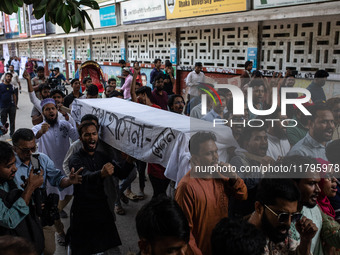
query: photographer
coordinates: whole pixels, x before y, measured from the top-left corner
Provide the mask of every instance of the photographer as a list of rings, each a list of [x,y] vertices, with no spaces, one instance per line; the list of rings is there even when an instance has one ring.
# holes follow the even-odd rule
[[[32,168],[27,168],[27,173],[28,177],[25,188],[22,191],[17,184],[16,180],[14,179],[17,171],[15,155],[10,144],[0,141],[0,199],[0,236],[7,235],[22,237],[35,244],[36,250],[41,254],[44,248],[44,238],[41,225],[40,224],[31,201],[31,197],[33,193],[43,182],[44,170],[37,174],[34,174]]]
[[[69,86],[70,84],[71,83],[67,80],[66,80],[65,76],[61,73],[60,74],[60,69],[57,67],[53,69],[49,77],[50,78],[55,79],[59,82],[56,83],[59,85],[61,84],[61,80],[62,80],[68,84]]]
[[[37,153],[33,158],[32,156],[36,149],[35,137],[33,131],[29,129],[23,128],[17,130],[13,135],[12,139],[14,147],[14,151],[16,152],[16,164],[17,172],[15,176],[15,179],[19,185],[24,184],[23,179],[28,178],[30,170],[32,167],[33,163],[32,159],[38,159],[34,161],[38,163],[38,168],[43,171],[43,183],[40,190],[38,190],[40,194],[35,194],[35,203],[39,205],[38,200],[45,205],[41,213],[42,215],[42,222],[45,226],[43,227],[45,239],[45,247],[44,254],[46,255],[55,253],[55,234],[54,229],[51,225],[56,220],[58,220],[59,216],[57,212],[57,204],[55,195],[50,195],[46,202],[46,193],[45,192],[47,181],[49,182],[50,186],[57,187],[61,190],[73,184],[80,184],[83,178],[78,174],[81,170],[74,173],[73,168],[69,176],[69,177],[64,176],[60,170],[56,169],[52,160],[46,155],[42,153]],[[50,193],[48,187],[47,194]]]

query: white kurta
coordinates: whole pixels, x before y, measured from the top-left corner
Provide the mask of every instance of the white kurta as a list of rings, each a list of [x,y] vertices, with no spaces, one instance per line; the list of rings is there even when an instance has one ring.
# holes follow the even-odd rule
[[[282,157],[286,156],[290,149],[290,144],[288,140],[289,139],[280,139],[276,137],[269,134],[267,134],[268,138],[268,145],[267,156],[269,156],[276,160],[279,158],[277,157]]]
[[[78,139],[78,133],[76,129],[68,122],[64,120],[59,120],[55,125],[50,127],[48,131],[38,139],[35,141],[40,144],[38,146],[38,151],[43,153],[49,156],[54,163],[56,168],[60,170],[65,176],[65,172],[63,170],[63,162],[66,154],[70,146],[70,137],[74,141]],[[73,185],[67,188],[60,192],[57,187],[52,187],[48,184],[47,191],[49,193],[55,193],[59,194],[61,200],[63,200],[65,195],[73,195]],[[33,127],[32,129],[35,135],[41,128],[41,127],[44,122]]]

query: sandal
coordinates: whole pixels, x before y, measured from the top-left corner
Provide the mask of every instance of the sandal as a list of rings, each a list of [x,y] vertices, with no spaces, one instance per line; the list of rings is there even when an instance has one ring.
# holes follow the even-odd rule
[[[129,199],[133,201],[138,200],[137,194],[136,196],[133,192],[128,192],[130,193],[126,193],[125,196]]]
[[[115,213],[119,215],[125,215],[126,213],[124,209],[121,207],[123,206],[117,205],[115,207]]]
[[[121,201],[125,204],[128,204],[129,202],[129,198],[124,195],[126,194],[122,193],[121,198],[120,197]]]
[[[144,192],[140,191],[139,193],[138,191],[137,198],[140,200],[144,200],[145,199],[145,195]]]

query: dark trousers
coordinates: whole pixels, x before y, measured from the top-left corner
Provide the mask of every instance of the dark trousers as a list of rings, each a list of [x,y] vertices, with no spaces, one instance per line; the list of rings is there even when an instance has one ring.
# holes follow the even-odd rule
[[[12,136],[15,130],[15,122],[16,110],[16,106],[11,106],[7,108],[0,108],[1,116],[1,121],[4,126],[7,121],[7,116],[8,114],[10,125],[10,136]]]
[[[160,179],[153,176],[149,174],[149,178],[151,182],[153,189],[154,192],[153,197],[154,198],[161,194],[162,194],[166,195],[166,191],[170,181],[169,179]]]
[[[16,107],[18,105],[19,95],[19,88],[15,88],[14,91],[14,92],[16,96]]]
[[[146,166],[146,162],[142,162],[144,161],[137,160],[137,162],[136,160],[137,170],[139,174],[139,184],[140,190],[144,190],[145,186],[145,174]]]

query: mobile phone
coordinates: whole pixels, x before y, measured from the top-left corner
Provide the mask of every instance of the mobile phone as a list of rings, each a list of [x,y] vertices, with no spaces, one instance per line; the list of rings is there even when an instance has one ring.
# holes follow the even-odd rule
[[[38,174],[40,171],[41,167],[40,162],[38,156],[39,158],[39,154],[35,153],[36,154],[32,154],[31,157],[31,161],[33,168],[33,172],[34,174]]]

